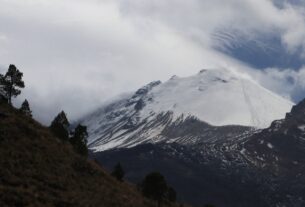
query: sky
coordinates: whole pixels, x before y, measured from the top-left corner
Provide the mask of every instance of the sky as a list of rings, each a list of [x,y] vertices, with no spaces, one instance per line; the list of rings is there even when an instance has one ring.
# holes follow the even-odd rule
[[[64,110],[71,120],[75,120],[120,95],[134,91],[143,85],[155,80],[165,81],[175,74],[182,77],[192,75],[204,68],[216,68],[220,67],[231,68],[247,74],[266,88],[291,100],[297,102],[305,97],[305,8],[305,4],[300,0],[171,0],[164,1],[155,0],[0,0],[0,73],[4,73],[10,64],[14,64],[23,72],[26,86],[22,94],[14,101],[17,107],[25,98],[29,99],[35,118],[47,125],[59,111]]]

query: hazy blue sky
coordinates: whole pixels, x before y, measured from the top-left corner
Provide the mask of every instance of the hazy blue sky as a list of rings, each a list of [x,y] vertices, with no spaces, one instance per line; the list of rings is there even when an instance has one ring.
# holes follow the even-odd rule
[[[0,70],[5,71],[12,62],[23,71],[26,87],[22,96],[16,102],[17,106],[21,99],[28,98],[32,106],[35,117],[47,124],[62,108],[66,111],[71,119],[75,119],[97,107],[106,101],[124,92],[132,91],[153,80],[168,80],[172,75],[187,76],[196,73],[203,68],[213,68],[220,67],[233,68],[250,75],[264,86],[277,93],[294,101],[298,101],[305,96],[305,71],[303,67],[305,52],[305,10],[303,1],[267,0],[156,0],[149,1],[144,0],[0,0]]]

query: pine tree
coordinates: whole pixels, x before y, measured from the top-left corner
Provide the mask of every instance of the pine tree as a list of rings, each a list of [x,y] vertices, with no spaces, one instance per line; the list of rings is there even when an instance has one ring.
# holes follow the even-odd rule
[[[138,187],[146,197],[154,200],[157,201],[158,207],[160,207],[163,200],[166,200],[172,202],[176,202],[177,197],[177,193],[176,192],[173,188],[168,186],[166,181],[163,175],[162,175],[158,172],[153,172],[149,174],[144,178],[144,179],[138,186]]]
[[[70,124],[68,120],[65,112],[63,111],[62,111],[55,117],[50,126],[50,128],[53,134],[59,138],[66,141],[69,140],[69,128]]]
[[[24,114],[29,117],[32,117],[32,110],[31,112],[29,104],[26,98],[25,100],[22,104],[20,109],[18,110],[20,111]]]
[[[5,91],[4,90],[4,85],[2,83],[4,79],[4,77],[1,73],[0,76],[0,101],[3,102],[8,102]]]
[[[167,184],[164,177],[158,172],[152,172],[145,177],[141,185],[143,195],[147,197],[156,201],[157,201],[158,205],[158,207],[162,206],[161,205],[162,200],[166,197],[167,190],[168,190]]]
[[[88,135],[87,131],[87,127],[79,124],[75,129],[74,133],[70,140],[70,142],[73,146],[76,152],[77,152],[82,155],[86,156],[88,155],[87,140]]]
[[[118,180],[122,182],[123,182],[123,180],[125,173],[120,163],[118,163],[114,168],[113,172],[110,174]]]
[[[18,70],[15,65],[10,65],[5,75],[1,75],[0,78],[0,83],[1,89],[4,93],[5,96],[8,101],[9,104],[12,104],[12,97],[14,97],[18,96],[21,92],[21,90],[17,88],[24,88],[25,86],[23,79],[22,81],[23,73]]]

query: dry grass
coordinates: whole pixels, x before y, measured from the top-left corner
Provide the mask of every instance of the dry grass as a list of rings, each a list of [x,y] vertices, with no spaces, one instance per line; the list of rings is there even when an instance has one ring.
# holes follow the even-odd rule
[[[136,191],[134,187],[126,183],[122,183],[118,182],[110,176],[94,162],[90,162],[75,153],[69,143],[62,142],[51,134],[48,129],[32,119],[24,116],[14,109],[7,105],[0,103],[0,113],[8,115],[6,117],[0,116],[0,206],[43,206],[74,207],[78,206],[107,207],[133,207],[156,206],[144,198]]]

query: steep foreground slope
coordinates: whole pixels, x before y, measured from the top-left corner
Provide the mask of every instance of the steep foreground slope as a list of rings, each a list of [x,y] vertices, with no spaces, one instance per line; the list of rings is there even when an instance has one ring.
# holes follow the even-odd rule
[[[225,132],[220,138],[208,140],[198,135],[194,137],[205,141],[184,144],[179,142],[162,142],[141,144],[131,148],[120,148],[94,153],[93,157],[104,163],[105,167],[111,167],[119,161],[126,166],[127,177],[135,182],[139,181],[138,177],[153,169],[161,172],[169,178],[170,184],[182,195],[180,199],[196,206],[201,206],[206,203],[212,203],[217,206],[226,207],[301,207],[305,206],[305,99],[291,109],[284,119],[274,121],[269,128],[245,133],[239,136],[230,137],[230,130]],[[191,134],[192,125],[187,124],[178,126],[178,134]],[[192,120],[193,125],[201,128],[203,123],[197,120]],[[131,165],[126,164],[132,161]]]
[[[76,154],[68,143],[64,143],[50,134],[49,130],[32,119],[19,114],[16,110],[5,104],[0,104],[0,202],[0,206],[6,207],[19,206],[71,206],[75,207],[79,206],[106,207],[136,207],[155,206],[151,202],[146,200],[136,191],[134,187],[126,183],[120,183],[115,180],[104,171],[94,162],[89,162],[84,158]]]
[[[149,84],[141,88],[129,97],[114,102],[104,107],[84,118],[81,122],[88,126],[90,136],[89,141],[89,147],[96,151],[101,151],[114,148],[123,147],[131,147],[145,143],[174,142],[187,144],[187,140],[194,142],[194,137],[187,134],[176,136],[168,131],[178,130],[175,126],[187,123],[193,123],[189,120],[197,120],[205,124],[192,130],[194,133],[199,134],[206,140],[216,140],[221,133],[217,133],[217,131],[224,131],[222,126],[230,125],[232,132],[245,133],[250,127],[257,128],[268,127],[273,120],[283,118],[287,112],[291,109],[292,103],[260,86],[256,83],[248,78],[225,69],[214,69],[212,70],[202,70],[196,75],[185,78],[179,78],[175,76],[164,83],[157,81]],[[231,125],[238,125],[244,127],[235,127]]]

